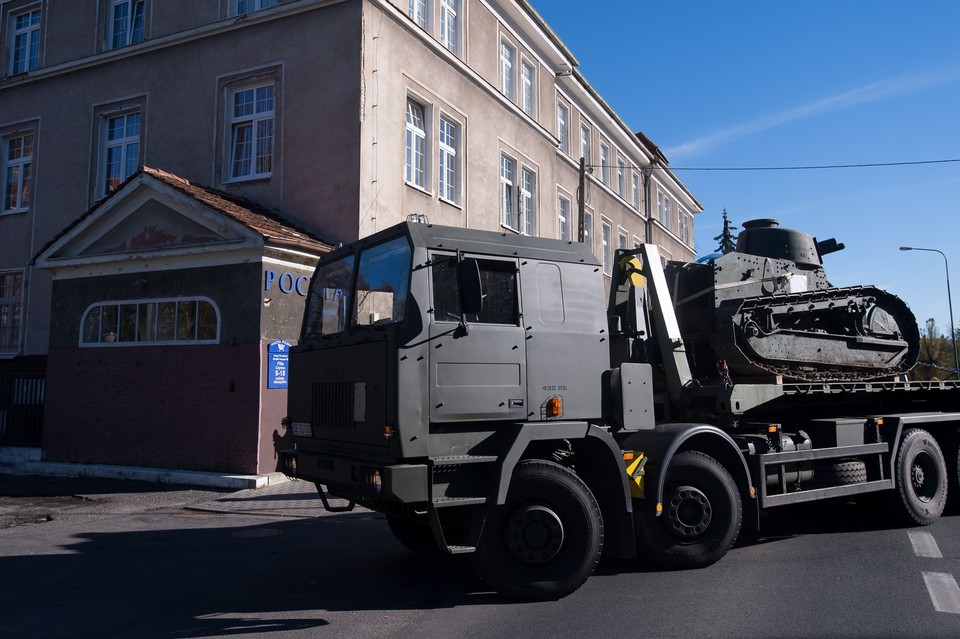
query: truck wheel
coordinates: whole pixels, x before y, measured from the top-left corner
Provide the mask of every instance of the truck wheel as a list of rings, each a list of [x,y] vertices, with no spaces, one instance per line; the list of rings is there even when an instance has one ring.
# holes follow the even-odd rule
[[[684,569],[704,567],[714,563],[724,556],[736,541],[741,527],[742,517],[741,499],[734,480],[722,465],[712,458],[700,452],[691,451],[678,454],[668,466],[663,499],[663,511],[658,518],[649,506],[635,509],[640,554],[656,565],[668,569]]]
[[[421,523],[387,513],[386,517],[389,528],[399,542],[413,553],[426,556],[442,554],[437,545],[430,527],[426,522]]]
[[[835,486],[862,483],[866,482],[868,478],[866,464],[860,460],[846,460],[842,461],[832,462],[815,465],[812,486]]]
[[[478,576],[505,597],[526,600],[542,600],[557,599],[574,591],[584,583],[593,571],[601,554],[604,532],[601,512],[593,495],[584,482],[572,471],[555,463],[541,460],[528,460],[520,463],[514,473],[505,505],[489,508],[476,552],[471,555]]]
[[[898,498],[894,501],[899,507],[899,515],[908,523],[923,525],[929,525],[940,517],[945,507],[947,494],[947,471],[944,457],[936,441],[930,433],[921,429],[911,429],[904,434],[897,454],[894,477]]]

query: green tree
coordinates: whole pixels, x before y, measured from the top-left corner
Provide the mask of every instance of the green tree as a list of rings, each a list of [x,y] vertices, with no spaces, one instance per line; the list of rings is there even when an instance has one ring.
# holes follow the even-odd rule
[[[728,211],[724,208],[722,213],[723,219],[723,229],[721,234],[712,239],[719,242],[716,252],[726,254],[734,251],[736,247],[736,239],[733,232],[739,228],[732,224],[728,218]]]
[[[920,381],[941,380],[951,376],[951,371],[954,365],[952,346],[948,336],[944,335],[937,326],[934,318],[928,318],[920,332],[920,346],[917,365],[913,372],[913,378]]]

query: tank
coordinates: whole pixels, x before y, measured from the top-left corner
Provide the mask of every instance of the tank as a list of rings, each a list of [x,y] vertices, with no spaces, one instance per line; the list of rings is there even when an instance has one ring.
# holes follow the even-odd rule
[[[918,359],[920,340],[916,320],[908,306],[897,297],[873,286],[833,287],[826,278],[822,256],[845,248],[833,239],[821,241],[803,232],[781,228],[777,220],[763,219],[745,222],[734,251],[703,263],[669,262],[665,270],[694,376],[700,378],[747,379],[774,375],[793,381],[864,381],[895,377],[910,370]]]

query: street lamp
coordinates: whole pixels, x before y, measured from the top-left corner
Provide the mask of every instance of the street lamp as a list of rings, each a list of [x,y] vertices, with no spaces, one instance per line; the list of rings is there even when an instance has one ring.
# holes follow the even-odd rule
[[[939,254],[943,257],[945,265],[948,302],[950,321],[951,338],[954,354],[954,376],[960,378],[960,358],[958,354],[952,306],[952,301],[949,276],[949,268],[946,255],[941,251],[937,249],[902,246],[898,250],[905,251],[914,250],[940,253]]]

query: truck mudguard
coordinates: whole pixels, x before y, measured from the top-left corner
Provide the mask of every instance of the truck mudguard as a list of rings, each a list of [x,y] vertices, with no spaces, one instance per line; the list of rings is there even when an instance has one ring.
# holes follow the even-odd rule
[[[667,423],[657,425],[655,429],[637,432],[627,437],[621,444],[623,450],[642,452],[649,460],[645,482],[649,490],[646,507],[655,508],[662,503],[666,474],[664,470],[668,468],[674,456],[681,450],[695,450],[707,454],[723,465],[733,478],[740,491],[745,514],[744,521],[756,530],[759,526],[759,506],[748,466],[738,446],[728,434],[715,426],[695,423]]]

